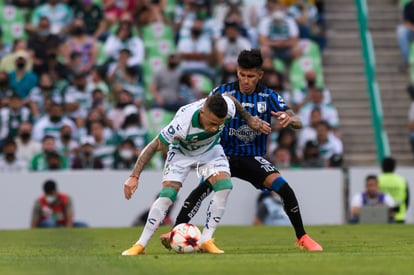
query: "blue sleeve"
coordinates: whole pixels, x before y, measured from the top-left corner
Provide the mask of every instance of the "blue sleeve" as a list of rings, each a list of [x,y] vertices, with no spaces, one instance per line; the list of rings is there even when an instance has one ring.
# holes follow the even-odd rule
[[[289,107],[281,96],[275,92],[271,92],[273,93],[270,93],[270,106],[271,111],[276,111],[274,112],[281,111],[285,111],[290,109],[290,107]]]

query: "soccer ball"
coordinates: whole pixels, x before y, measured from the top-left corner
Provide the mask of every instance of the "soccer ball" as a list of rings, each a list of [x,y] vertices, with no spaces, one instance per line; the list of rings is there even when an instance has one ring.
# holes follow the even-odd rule
[[[192,224],[183,223],[174,227],[171,233],[171,237],[170,244],[172,249],[178,253],[193,253],[199,250],[198,242],[199,243],[201,237],[201,233],[198,227]]]

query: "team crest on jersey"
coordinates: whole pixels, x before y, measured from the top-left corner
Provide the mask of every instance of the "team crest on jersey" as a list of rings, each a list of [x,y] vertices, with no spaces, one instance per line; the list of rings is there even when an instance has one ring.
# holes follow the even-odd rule
[[[266,112],[267,108],[266,102],[257,102],[257,109],[259,113],[263,113]]]

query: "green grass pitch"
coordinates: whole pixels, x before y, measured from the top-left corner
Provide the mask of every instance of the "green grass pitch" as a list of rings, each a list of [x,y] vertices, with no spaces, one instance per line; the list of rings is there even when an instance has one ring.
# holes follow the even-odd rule
[[[238,226],[219,226],[215,234],[217,246],[226,251],[223,255],[199,254],[180,254],[164,249],[158,240],[159,235],[168,231],[168,227],[161,227],[155,234],[148,246],[146,255],[127,257],[119,255],[123,250],[130,247],[137,240],[142,228],[100,228],[66,229],[12,230],[0,230],[0,274],[173,274],[224,274],[228,275],[241,274],[414,274],[414,225],[391,224],[385,225],[306,226],[307,232],[324,247],[324,252],[310,252],[298,249],[294,244],[295,240],[292,227]]]

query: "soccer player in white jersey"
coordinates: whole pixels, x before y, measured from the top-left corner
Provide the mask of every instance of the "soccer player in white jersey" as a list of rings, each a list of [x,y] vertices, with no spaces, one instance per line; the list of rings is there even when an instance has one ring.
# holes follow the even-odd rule
[[[232,188],[228,161],[219,142],[220,136],[225,123],[234,117],[236,112],[246,119],[251,129],[265,133],[270,133],[270,124],[248,113],[237,100],[230,96],[225,96],[217,94],[184,106],[179,109],[174,118],[143,150],[139,156],[129,178],[124,182],[124,197],[129,200],[137,188],[140,175],[144,168],[156,151],[166,150],[169,145],[167,157],[163,173],[163,187],[158,198],[151,207],[147,221],[139,239],[132,247],[122,252],[122,255],[129,256],[143,254],[150,239],[164,219],[168,209],[173,204],[182,185],[192,167],[197,166],[202,175],[213,187],[214,192],[207,215],[206,224],[200,240],[200,251],[221,255],[224,251],[216,247],[213,241],[213,234],[224,213],[228,196]]]

